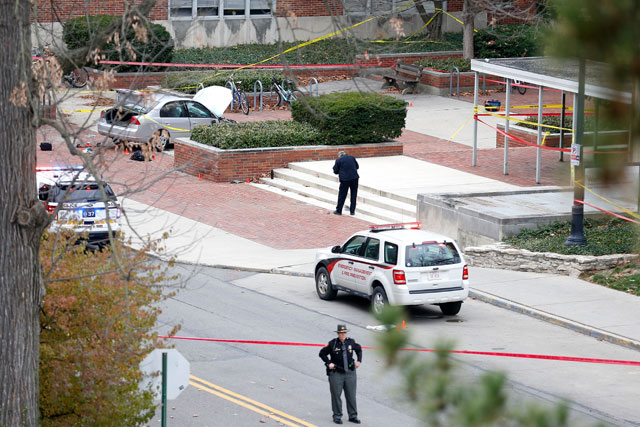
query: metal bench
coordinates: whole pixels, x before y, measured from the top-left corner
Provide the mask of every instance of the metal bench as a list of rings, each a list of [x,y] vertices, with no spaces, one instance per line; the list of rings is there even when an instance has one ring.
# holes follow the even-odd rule
[[[398,60],[393,68],[394,72],[393,74],[387,74],[383,75],[385,82],[382,87],[384,88],[392,86],[401,89],[399,83],[402,83],[403,87],[402,93],[415,93],[421,78],[423,68],[422,66],[410,64],[399,61]]]

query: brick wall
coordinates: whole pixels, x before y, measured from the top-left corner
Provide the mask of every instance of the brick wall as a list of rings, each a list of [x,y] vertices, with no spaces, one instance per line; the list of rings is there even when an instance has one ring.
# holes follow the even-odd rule
[[[66,22],[68,19],[88,15],[122,15],[124,12],[124,4],[126,3],[121,0],[40,0],[38,4],[37,16],[39,22]],[[157,0],[149,15],[152,20],[168,20],[168,0]],[[139,4],[142,0],[134,0],[130,3]]]
[[[323,160],[334,160],[341,149],[347,151],[353,156],[362,158],[371,157],[403,155],[403,145],[399,142],[393,142],[374,144],[363,144],[344,146],[308,146],[229,150],[222,150],[185,139],[180,139],[175,142],[174,149],[174,166],[186,173],[216,182],[228,182],[235,180],[255,179],[259,177],[268,175],[272,169],[285,167],[291,162]]]
[[[537,130],[516,127],[512,124],[510,124],[509,134],[519,138],[531,144],[537,144]],[[560,142],[559,134],[554,133],[547,136],[544,141],[544,146],[555,147],[559,147],[559,140]],[[496,147],[499,148],[504,147],[504,136],[496,131]],[[564,136],[564,140],[563,147],[566,148],[570,146],[572,141],[572,133],[566,132]],[[509,147],[526,147],[527,145],[509,138]],[[497,128],[503,131],[505,130],[504,124],[498,124]],[[542,136],[545,137],[546,130],[543,130]]]
[[[437,59],[458,58],[462,58],[462,51],[445,51],[441,52],[428,52],[420,53],[398,54],[368,55],[369,56],[361,55],[356,55],[356,64],[374,64],[379,67],[391,67],[399,60],[403,62],[413,64],[424,59]]]
[[[343,9],[340,0],[278,0],[276,14],[279,16],[285,16],[293,18],[297,17],[318,16],[338,16],[343,14]]]

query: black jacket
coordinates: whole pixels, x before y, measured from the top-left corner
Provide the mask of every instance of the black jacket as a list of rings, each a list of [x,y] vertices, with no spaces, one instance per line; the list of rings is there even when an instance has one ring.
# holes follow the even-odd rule
[[[328,366],[331,362],[335,365],[335,369],[339,372],[344,372],[345,370],[343,359],[343,346],[339,339],[335,338],[320,350],[319,356],[324,362],[327,369],[327,376],[330,371]],[[344,350],[347,351],[347,361],[348,365],[347,369],[354,370],[357,368],[355,366],[354,351],[357,356],[358,361],[362,362],[362,348],[353,338],[346,338],[344,344]]]
[[[334,174],[339,174],[339,181],[348,181],[360,178],[356,170],[360,167],[359,166],[356,160],[353,156],[347,155],[337,158],[333,167]]]

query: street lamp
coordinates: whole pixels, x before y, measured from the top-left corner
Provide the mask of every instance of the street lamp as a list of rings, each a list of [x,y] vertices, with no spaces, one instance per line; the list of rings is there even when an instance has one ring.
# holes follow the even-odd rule
[[[571,233],[565,243],[566,246],[585,245],[587,241],[584,235],[584,205],[578,202],[584,201],[585,170],[583,154],[584,112],[585,77],[586,71],[585,58],[582,54],[579,59],[578,93],[574,108],[574,135],[571,150],[571,167],[574,168],[574,200],[572,208],[572,218]]]

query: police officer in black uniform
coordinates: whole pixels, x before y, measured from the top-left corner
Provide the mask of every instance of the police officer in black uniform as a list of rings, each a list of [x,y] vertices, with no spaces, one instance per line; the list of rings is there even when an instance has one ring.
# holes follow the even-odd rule
[[[359,176],[357,171],[359,167],[357,160],[352,156],[347,154],[343,151],[339,151],[338,156],[333,167],[333,172],[339,176],[339,182],[340,180],[338,199],[336,209],[333,213],[337,215],[341,215],[348,191],[350,193],[350,215],[355,215]]]
[[[319,355],[325,364],[330,386],[333,416],[334,423],[338,424],[342,424],[342,400],[341,396],[344,388],[346,398],[349,421],[358,424],[360,424],[357,414],[356,395],[356,388],[357,384],[356,369],[359,367],[362,360],[362,350],[360,345],[352,338],[347,338],[347,334],[348,330],[345,324],[337,324],[337,331],[338,337],[332,340],[324,347],[320,350]],[[355,352],[357,359],[353,356]]]

